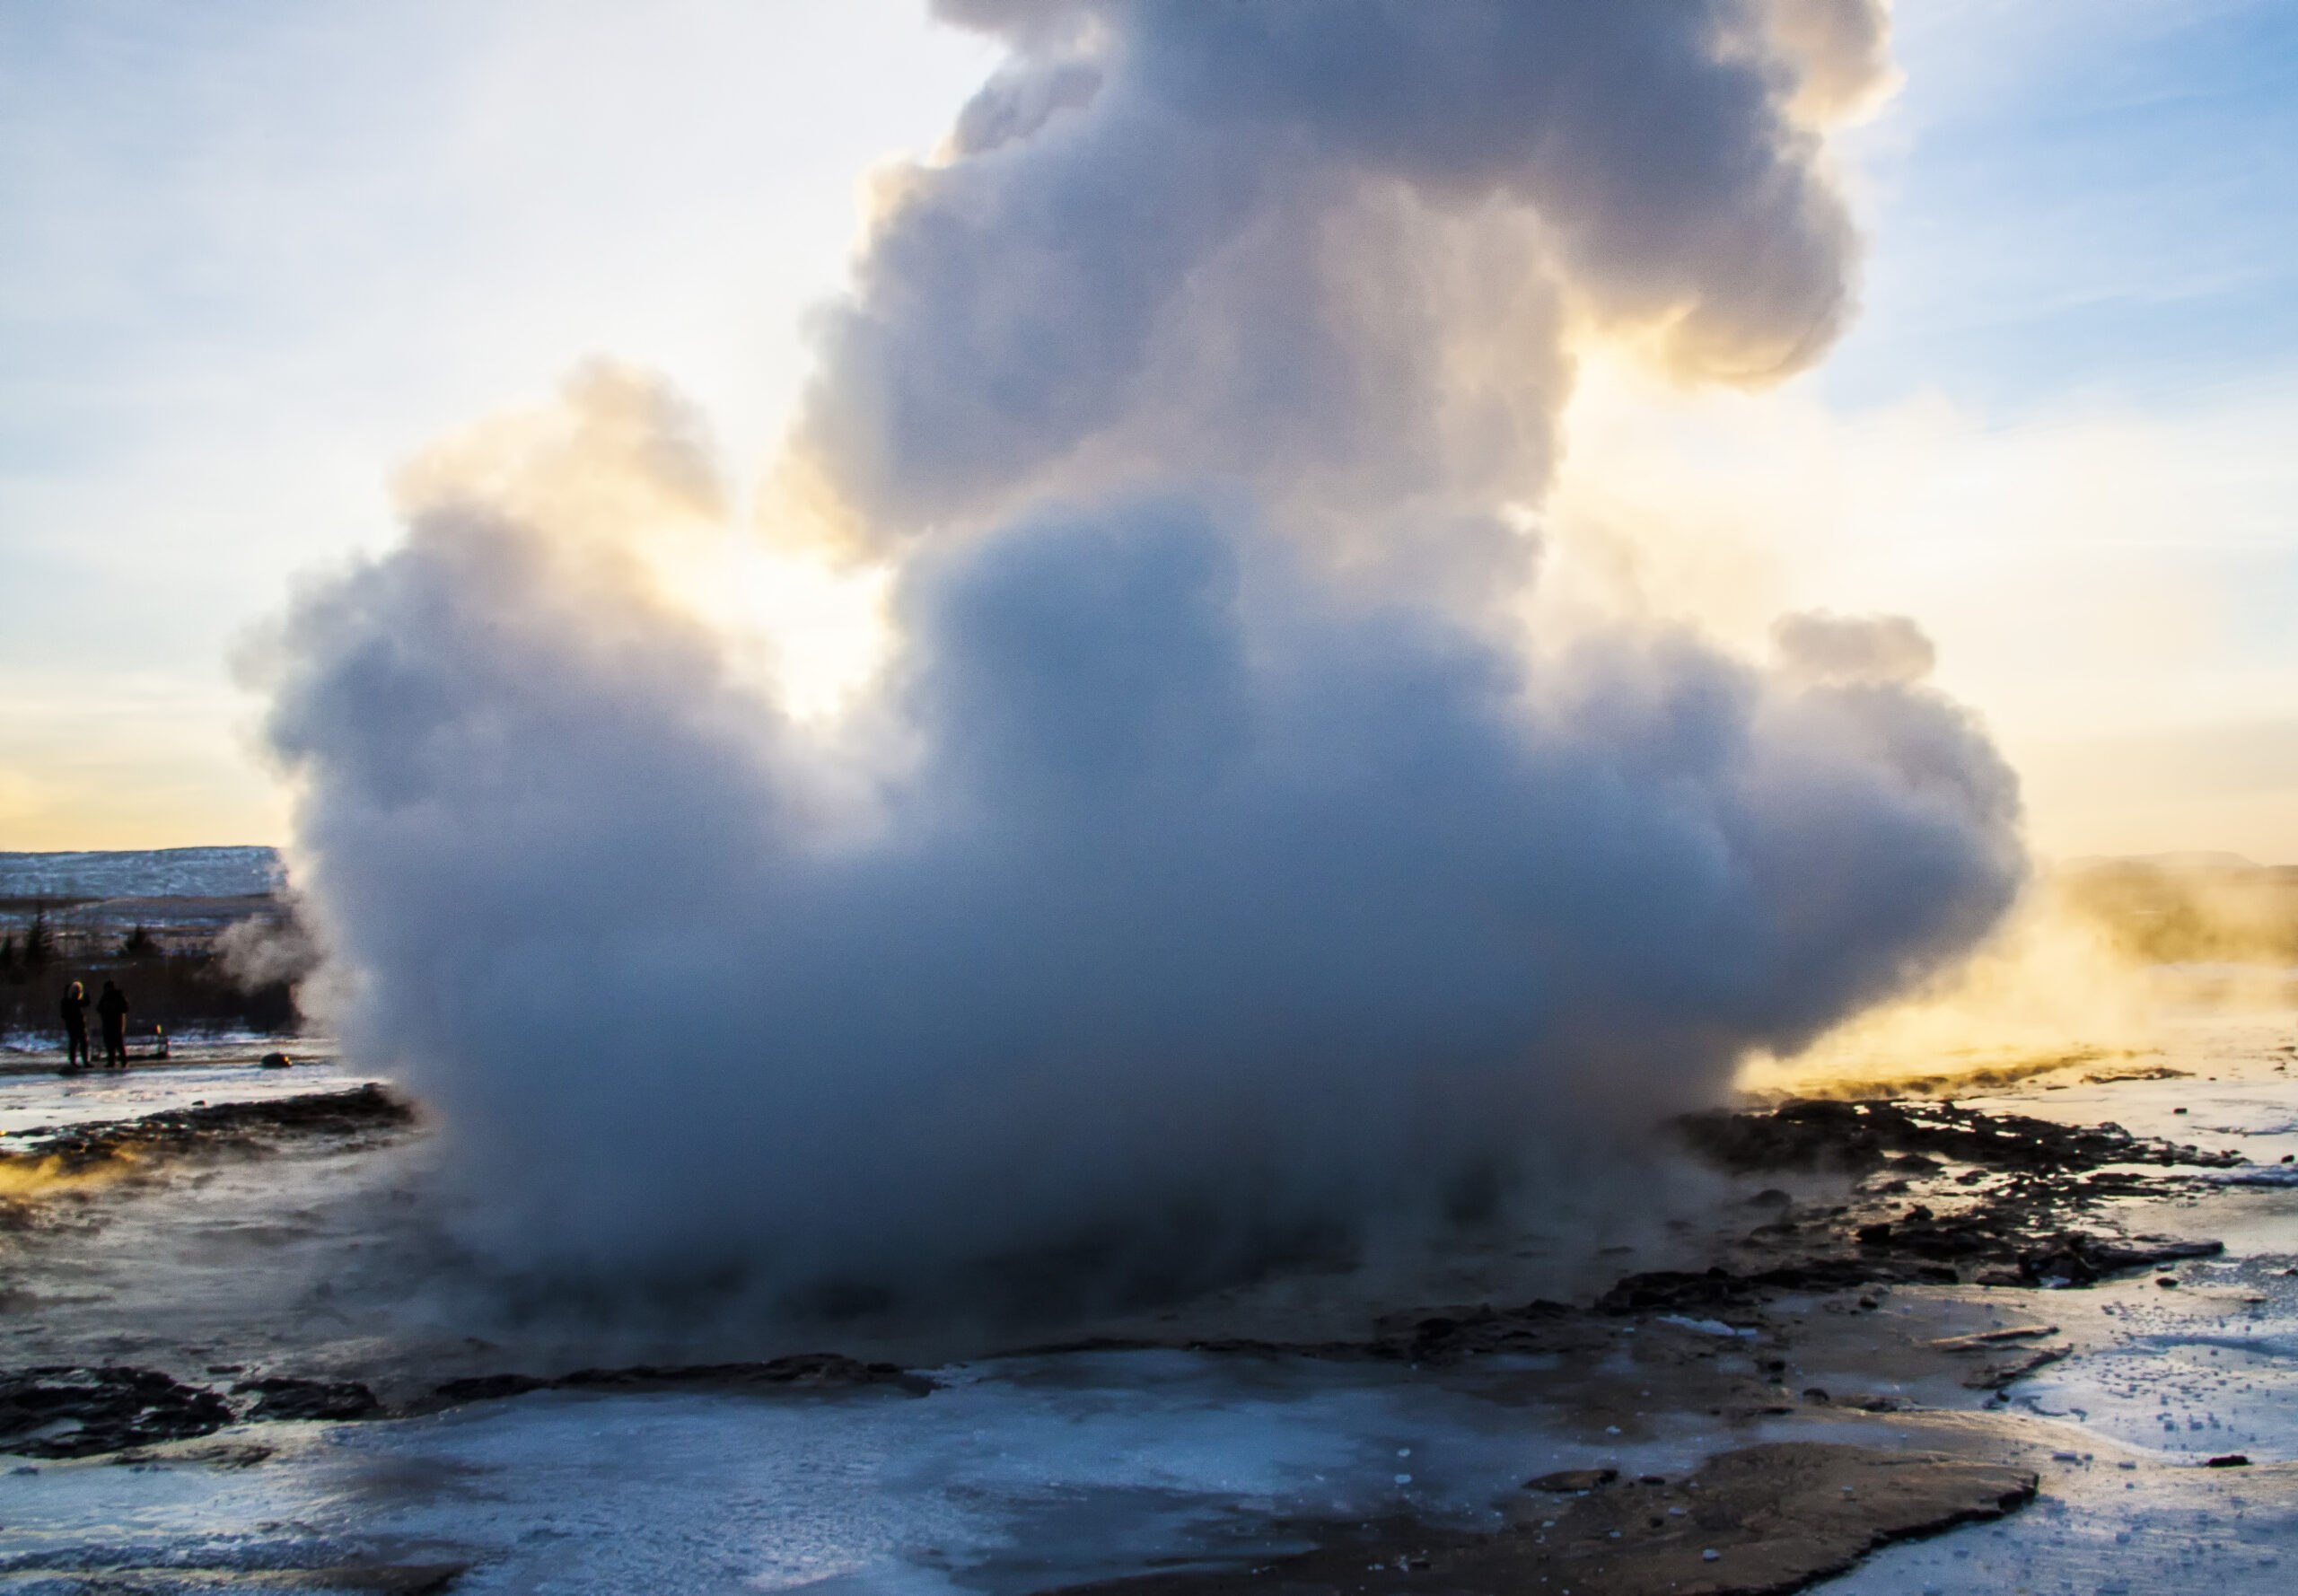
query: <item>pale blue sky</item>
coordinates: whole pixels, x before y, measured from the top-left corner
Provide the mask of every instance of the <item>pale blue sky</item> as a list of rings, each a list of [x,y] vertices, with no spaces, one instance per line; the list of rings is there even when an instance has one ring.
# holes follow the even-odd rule
[[[2084,389],[2153,403],[2188,399],[2202,389],[2290,377],[2298,346],[2298,9],[2267,0],[1919,0],[1897,13],[1897,54],[1909,82],[1890,114],[1851,141],[1874,188],[1876,238],[1864,319],[1831,361],[1826,388],[1846,404],[1892,399],[1916,379],[1934,381],[2006,417]]]
[[[604,353],[662,370],[707,410],[738,472],[762,465],[803,364],[803,312],[837,287],[871,163],[929,148],[992,57],[979,41],[927,24],[916,0],[405,0],[347,6],[294,0],[0,0],[0,848],[274,840],[279,811],[243,736],[254,707],[229,681],[232,642],[281,601],[292,574],[390,537],[383,479],[415,448],[498,408],[534,400],[583,356]],[[1794,591],[1797,601],[1911,609],[1942,638],[1950,684],[1995,721],[2033,778],[2041,840],[2061,850],[2232,846],[2298,861],[2298,472],[2290,432],[2298,417],[2298,8],[2267,0],[1908,0],[1899,12],[1903,92],[1843,145],[1872,244],[1864,317],[1824,370],[1781,398],[1849,460],[1888,448],[1932,496],[1897,518],[1876,510]]]
[[[2037,803],[2093,807],[2099,823],[2071,828],[2069,847],[2232,847],[2298,862],[2298,8],[2269,0],[1915,0],[1899,6],[1897,53],[1908,82],[1889,113],[1849,141],[1867,183],[1873,250],[1864,316],[1819,378],[1829,404],[1849,410],[1890,404],[1923,389],[1941,392],[2006,443],[2106,417],[2159,423],[2171,491],[2161,513],[2135,526],[2029,525],[2026,535],[2061,546],[2067,589],[2095,581],[2193,595],[2203,611],[2165,656],[2141,648],[2117,661],[2105,636],[2066,648],[2058,669],[2097,683],[2099,702],[2056,747],[2038,724],[2014,734]],[[2168,694],[2123,688],[2124,671],[2171,682]]]

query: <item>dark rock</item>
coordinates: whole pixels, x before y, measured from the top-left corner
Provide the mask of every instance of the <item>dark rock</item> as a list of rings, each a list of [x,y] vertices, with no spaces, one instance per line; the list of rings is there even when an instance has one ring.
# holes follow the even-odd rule
[[[549,1388],[553,1381],[515,1372],[451,1380],[435,1388],[436,1396],[453,1402],[500,1399]]]
[[[2215,1241],[2176,1241],[2160,1238],[2142,1238],[2127,1245],[2081,1232],[2066,1232],[2041,1245],[2022,1252],[2017,1262],[2022,1284],[2039,1285],[2055,1281],[2064,1285],[2088,1285],[2108,1276],[2174,1261],[2217,1256],[2223,1252],[2223,1244]]]
[[[2012,1342],[2046,1337],[2058,1333],[2058,1327],[2054,1325],[2010,1328],[1934,1339],[1928,1344],[1936,1350],[1953,1352],[1987,1350]]]
[[[2239,1153],[2201,1152],[2159,1140],[2136,1137],[2118,1126],[2072,1127],[2023,1116],[1991,1115],[1948,1103],[1813,1100],[1788,1103],[1767,1114],[1715,1111],[1678,1119],[1676,1128],[1697,1153],[1723,1169],[1745,1173],[1774,1170],[1834,1171],[1858,1174],[1886,1165],[1905,1170],[1911,1156],[1940,1168],[1941,1161],[1978,1165],[1986,1169],[2083,1170],[2141,1161],[2228,1168],[2243,1161]]]
[[[825,1389],[887,1385],[920,1397],[937,1388],[932,1381],[888,1363],[865,1363],[837,1354],[799,1354],[765,1362],[666,1366],[645,1365],[583,1369],[552,1380],[512,1373],[452,1380],[435,1388],[435,1396],[454,1402],[502,1399],[542,1390],[636,1391],[705,1388],[745,1390],[766,1389]]]
[[[1743,1305],[1774,1291],[1831,1292],[1880,1281],[1891,1282],[1904,1277],[1899,1271],[1853,1258],[1819,1258],[1749,1274],[1737,1274],[1715,1266],[1703,1272],[1653,1271],[1626,1276],[1599,1298],[1593,1307],[1599,1313],[1686,1312]]]
[[[2209,1468],[2249,1467],[2251,1461],[2243,1454],[2237,1453],[2212,1457],[2203,1466]]]
[[[55,1129],[22,1151],[0,1153],[0,1167],[39,1166],[48,1174],[75,1174],[120,1162],[137,1162],[206,1151],[260,1151],[267,1136],[346,1136],[399,1129],[414,1123],[414,1107],[375,1083],[347,1091],[171,1109],[126,1121],[94,1122]]]
[[[39,1366],[0,1374],[0,1451],[42,1458],[83,1457],[208,1434],[233,1422],[232,1407],[215,1391],[181,1384],[162,1372],[121,1367]]]
[[[2039,1369],[2071,1356],[2072,1348],[2057,1347],[2033,1351],[2023,1358],[2004,1364],[1989,1365],[1964,1380],[1961,1384],[1969,1390],[2000,1391]]]
[[[1557,1494],[1574,1494],[1590,1491],[1615,1482],[1619,1476],[1617,1469],[1601,1468],[1555,1471],[1527,1481],[1522,1488]]]
[[[785,1387],[818,1388],[890,1384],[921,1396],[935,1389],[933,1382],[890,1364],[862,1362],[838,1354],[797,1354],[765,1362],[665,1367],[642,1366],[575,1371],[555,1382],[564,1389],[658,1390],[699,1385],[726,1388]]]
[[[332,1382],[286,1377],[272,1377],[234,1383],[231,1393],[256,1398],[244,1416],[251,1422],[292,1421],[348,1421],[371,1417],[382,1413],[382,1404],[368,1387],[359,1382]]]
[[[1752,1277],[1735,1275],[1717,1266],[1699,1273],[1664,1270],[1644,1272],[1625,1276],[1596,1301],[1595,1311],[1609,1314],[1704,1310],[1739,1304],[1750,1300],[1758,1289]]]

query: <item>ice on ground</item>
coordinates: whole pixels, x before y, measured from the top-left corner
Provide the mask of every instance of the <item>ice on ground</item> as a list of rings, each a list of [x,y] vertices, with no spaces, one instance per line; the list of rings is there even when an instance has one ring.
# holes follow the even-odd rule
[[[1557,1447],[1513,1409],[1444,1381],[1364,1366],[1146,1352],[1018,1360],[939,1372],[946,1387],[924,1399],[873,1391],[822,1396],[660,1395],[598,1397],[545,1392],[411,1420],[250,1430],[237,1438],[290,1443],[277,1458],[250,1469],[176,1462],[118,1469],[93,1460],[0,1476],[0,1521],[10,1528],[0,1573],[187,1563],[229,1567],[307,1565],[364,1557],[481,1562],[459,1591],[759,1592],[823,1583],[827,1591],[1025,1590],[1141,1570],[1162,1560],[1245,1557],[1294,1548],[1273,1521],[1412,1513],[1458,1523],[1497,1523],[1491,1504],[1548,1463]],[[1627,1467],[1688,1464],[1680,1446],[1638,1451]]]
[[[1672,1314],[1658,1315],[1659,1322],[1675,1325],[1715,1336],[1741,1337],[1754,1337],[1759,1332],[1751,1328],[1737,1328],[1717,1320],[1699,1319]]]
[[[2269,1484],[2235,1470],[2125,1469],[2101,1453],[2042,1463],[2043,1494],[2030,1509],[2002,1522],[1885,1549],[1824,1588],[1829,1596],[2180,1596],[2206,1588],[2220,1596],[2285,1596],[2298,1582],[2298,1513],[2287,1478]]]
[[[0,1077],[0,1136],[76,1124],[127,1120],[206,1103],[252,1101],[349,1089],[377,1078],[373,1073],[352,1070],[335,1058],[322,1057],[283,1069],[264,1069],[257,1062],[256,1043],[237,1039],[215,1045],[226,1053],[224,1059],[208,1060],[194,1056],[162,1064],[137,1063],[124,1070],[94,1069],[76,1075],[48,1073]],[[261,1051],[282,1049],[297,1057],[298,1039],[263,1039]]]
[[[2180,1284],[2167,1290],[2145,1278],[2093,1297],[2083,1322],[2072,1328],[2089,1344],[2082,1355],[2036,1374],[2014,1388],[2015,1400],[2039,1414],[2072,1418],[2102,1439],[2166,1461],[2188,1462],[2239,1452],[2258,1462],[2298,1460],[2298,1276],[2290,1273],[2297,1241],[2286,1215],[2281,1219],[2285,1250],[2186,1267],[2168,1276]]]

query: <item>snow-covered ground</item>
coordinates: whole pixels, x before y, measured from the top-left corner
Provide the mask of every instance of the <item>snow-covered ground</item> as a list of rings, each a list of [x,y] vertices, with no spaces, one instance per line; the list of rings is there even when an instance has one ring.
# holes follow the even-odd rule
[[[327,1051],[304,1053],[311,1039],[241,1035],[175,1041],[174,1057],[162,1064],[140,1060],[124,1071],[101,1068],[64,1075],[50,1069],[0,1079],[0,1136],[82,1123],[139,1118],[150,1114],[215,1102],[246,1101],[347,1089],[376,1077],[346,1069]],[[287,1068],[263,1068],[260,1058],[284,1048],[294,1062]]]
[[[280,887],[285,873],[276,850],[268,846],[211,846],[136,851],[31,853],[0,851],[0,898],[225,898],[269,893]]]

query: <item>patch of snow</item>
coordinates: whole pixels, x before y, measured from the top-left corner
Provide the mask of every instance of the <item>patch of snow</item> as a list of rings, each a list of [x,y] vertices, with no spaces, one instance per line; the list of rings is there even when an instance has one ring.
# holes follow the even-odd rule
[[[276,849],[268,846],[212,846],[150,850],[35,853],[0,852],[0,897],[39,898],[235,897],[275,893],[285,881],[285,868]]]
[[[1658,1321],[1715,1336],[1752,1338],[1760,1333],[1756,1329],[1735,1328],[1720,1320],[1693,1318],[1672,1314],[1657,1315]]]

